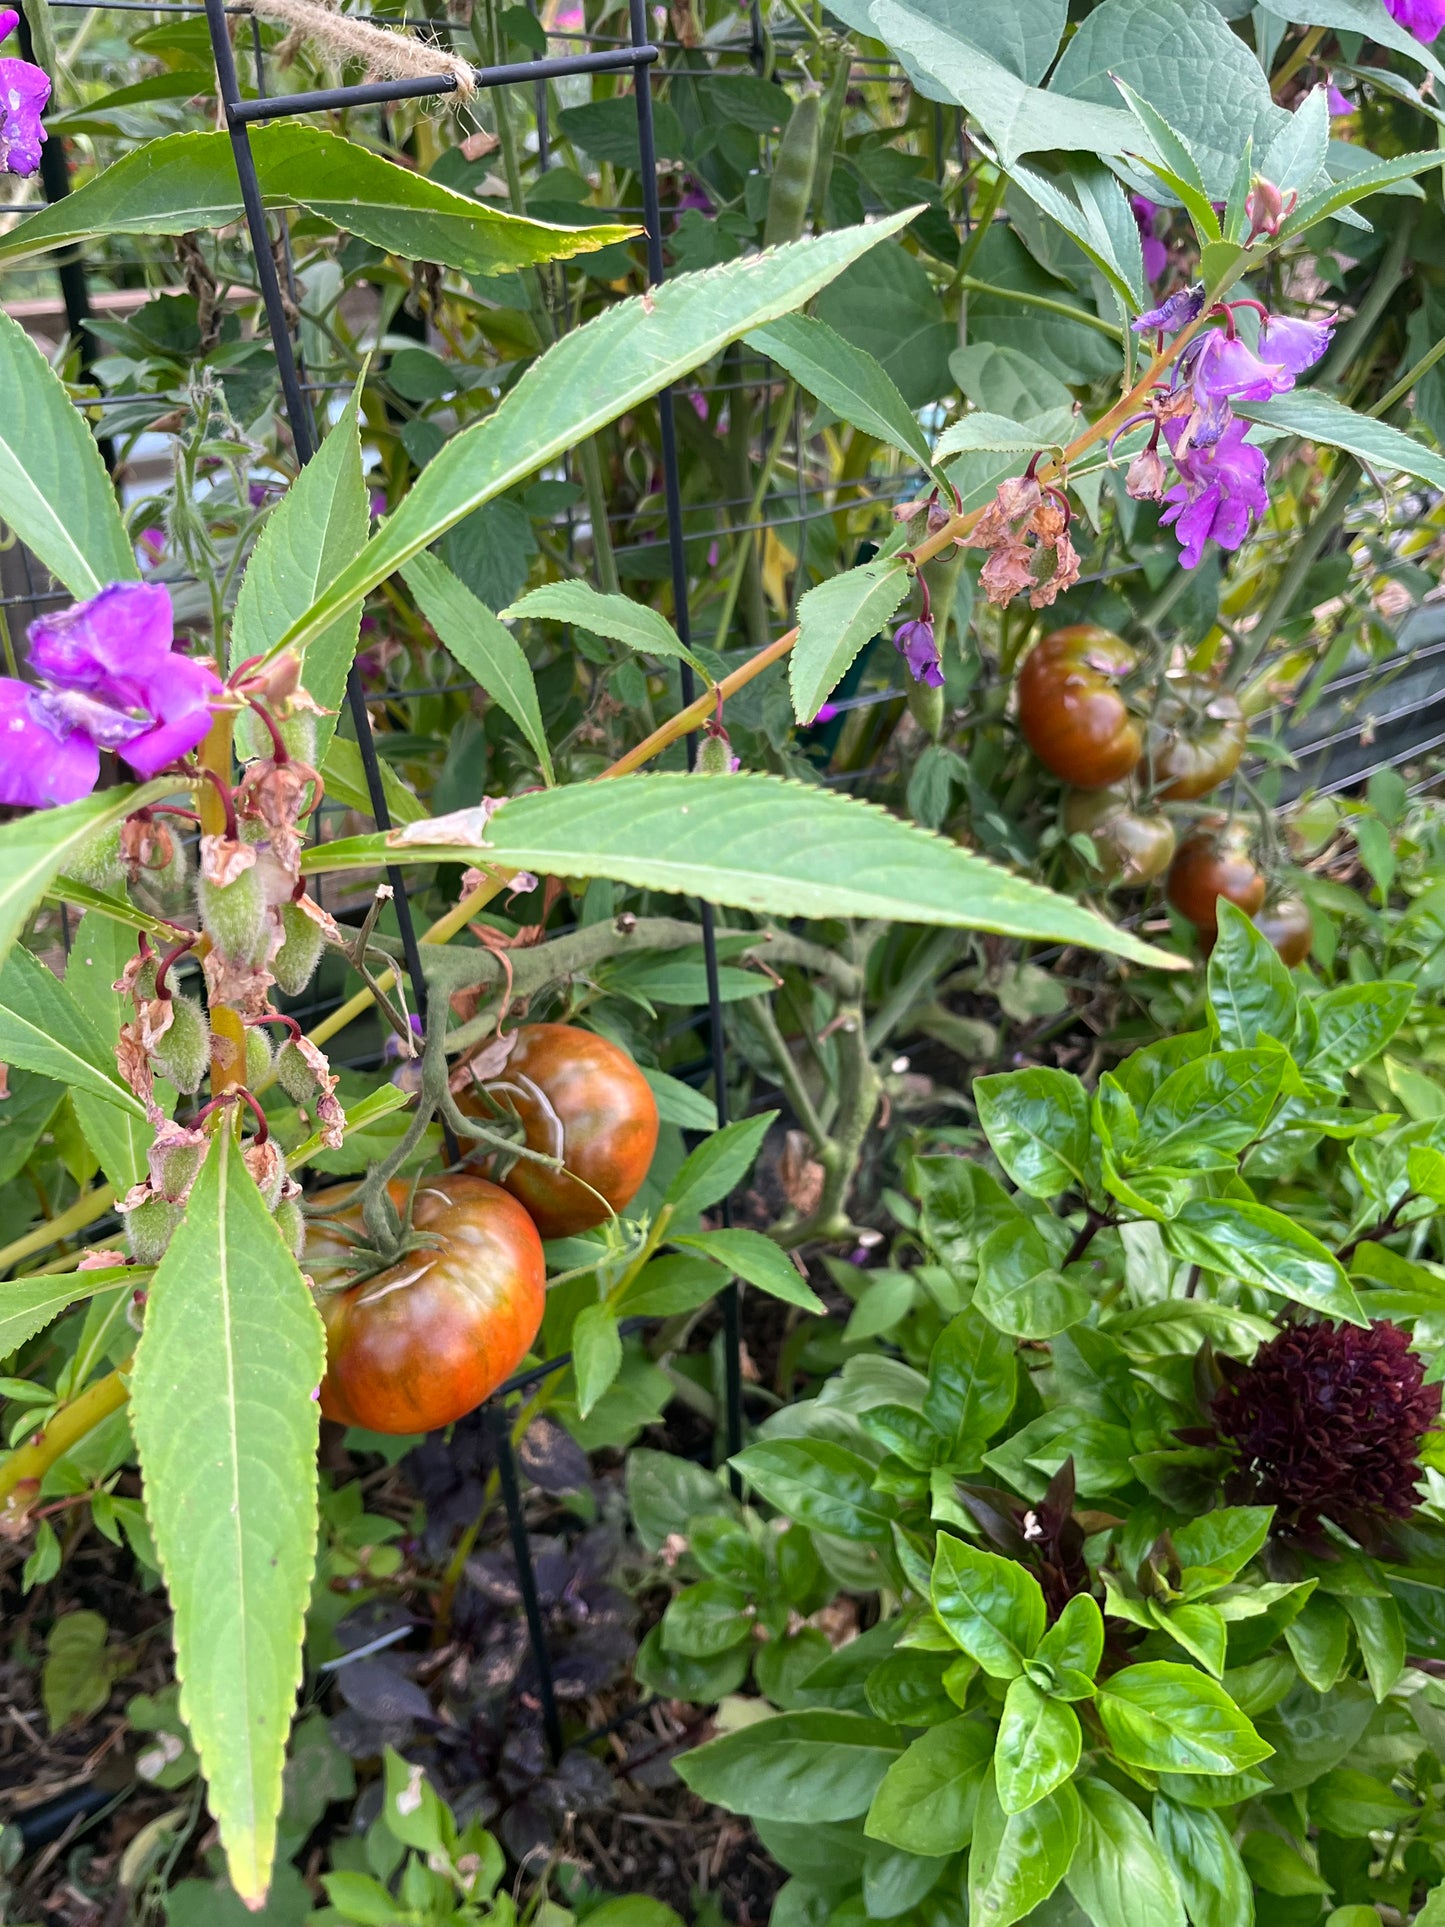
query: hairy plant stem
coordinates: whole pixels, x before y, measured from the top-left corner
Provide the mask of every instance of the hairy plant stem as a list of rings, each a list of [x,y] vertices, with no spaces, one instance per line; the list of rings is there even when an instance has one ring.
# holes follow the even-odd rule
[[[761,997],[755,1000],[748,1015],[761,1033],[777,1072],[780,1087],[816,1150],[821,1154],[830,1141],[796,1062],[779,1027],[769,998]]]
[[[123,1373],[131,1369],[128,1363],[87,1388],[53,1415],[37,1436],[0,1463],[0,1524],[8,1526],[21,1522],[39,1492],[44,1473],[90,1432],[128,1400],[128,1386]]]
[[[197,804],[202,835],[223,835],[227,834],[232,776],[232,740],[235,715],[225,710],[216,712],[209,731],[200,748],[201,768],[217,780],[197,785]],[[225,1005],[213,1004],[210,1009],[212,1041],[210,1074],[212,1095],[216,1097],[245,1082],[246,1048],[245,1028],[238,1013]]]

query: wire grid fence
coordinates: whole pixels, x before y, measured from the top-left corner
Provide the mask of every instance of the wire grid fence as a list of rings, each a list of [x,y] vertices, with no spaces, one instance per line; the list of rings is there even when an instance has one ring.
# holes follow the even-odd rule
[[[251,127],[312,112],[369,108],[456,91],[451,75],[270,94],[264,40],[255,14],[217,0],[57,0],[54,7],[205,21],[244,206],[254,284],[238,293],[262,301],[286,418],[299,463],[317,449],[317,419],[351,383],[311,378],[298,352],[296,318],[301,304],[283,216],[272,239],[250,141]],[[545,174],[550,158],[549,84],[594,73],[631,76],[636,115],[641,206],[586,207],[588,219],[640,220],[645,230],[647,282],[664,278],[664,220],[656,152],[652,79],[663,72],[726,78],[728,70],[691,61],[717,51],[650,34],[646,0],[629,0],[626,37],[548,27],[548,42],[575,43],[576,52],[474,71],[478,90],[526,87],[535,115],[536,158]],[[678,635],[690,644],[689,549],[793,527],[797,540],[791,606],[806,585],[808,527],[838,510],[837,483],[809,475],[801,410],[795,411],[792,444],[796,486],[785,524],[774,496],[751,518],[752,495],[717,495],[684,504],[675,409],[689,401],[666,388],[659,397],[662,537]],[[1399,692],[1393,707],[1371,718],[1389,751],[1366,768],[1358,758],[1331,780],[1327,758],[1362,738],[1348,706],[1378,681],[1379,667],[1350,668],[1321,689],[1321,710],[1335,725],[1295,746],[1303,766],[1314,760],[1326,792],[1360,784],[1374,769],[1417,759],[1445,747],[1445,614],[1426,610],[1408,626],[1391,673]],[[572,1362],[562,1353],[514,1376],[487,1401],[483,1422],[496,1462],[531,1646],[546,1741],[555,1761],[565,1745],[512,1437],[513,1400]],[[95,361],[93,270],[120,292],[174,281],[175,260],[165,249],[129,243],[124,255],[71,250],[29,278],[37,294],[55,274],[70,336],[85,374]],[[475,686],[468,679],[367,691],[354,664],[345,695],[376,825],[392,824],[367,703],[463,694]],[[719,1124],[727,1122],[727,1055],[712,907],[703,902],[697,909],[707,984],[705,1051],[693,1075],[712,1079]],[[0,613],[13,628],[66,595],[42,578],[22,548],[0,554]],[[726,1450],[730,1457],[743,1443],[741,1310],[736,1284],[722,1296]],[[395,916],[416,1009],[426,1017],[426,990],[404,878],[391,870]],[[738,351],[708,400],[770,392],[771,365]],[[42,150],[41,199],[27,194],[24,212],[59,201],[70,191],[64,141],[53,137]],[[892,462],[868,478],[871,496],[885,511],[914,481]],[[722,51],[747,56],[749,75],[761,65],[762,33],[757,0],[752,0],[746,32]],[[100,411],[102,452],[115,462],[105,412],[134,406],[134,395],[92,395],[84,405]],[[889,678],[884,687],[842,694],[839,710],[899,699],[903,686]],[[656,536],[612,545],[618,562],[655,561]],[[570,507],[555,521],[568,554],[591,532]],[[898,77],[892,62],[854,52],[853,69],[877,80]],[[230,22],[233,15],[248,23],[236,31],[253,92],[243,88]],[[385,18],[385,24],[438,32],[446,23]],[[335,1006],[329,999],[293,1009],[310,1021]],[[619,534],[638,519],[635,507],[609,516]],[[339,1065],[375,1066],[380,1050],[373,1048]],[[682,701],[694,697],[692,671],[680,667]],[[35,58],[29,26],[21,16],[21,53]],[[935,152],[942,154],[942,109],[935,114]],[[171,586],[185,587],[195,579],[170,573]],[[625,1320],[624,1333],[651,1321]],[[459,1155],[448,1131],[449,1158]]]

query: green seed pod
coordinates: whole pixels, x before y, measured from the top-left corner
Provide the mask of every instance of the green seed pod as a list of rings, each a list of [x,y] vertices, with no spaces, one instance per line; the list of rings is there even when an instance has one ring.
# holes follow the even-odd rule
[[[278,1052],[274,1062],[274,1069],[277,1080],[288,1096],[297,1104],[306,1104],[314,1099],[316,1092],[316,1076],[292,1040],[288,1039]]]
[[[112,892],[123,889],[126,874],[121,852],[121,827],[117,824],[91,838],[78,849],[67,865],[67,874],[94,889]]]
[[[138,1263],[152,1265],[159,1263],[183,1214],[184,1208],[159,1196],[144,1201],[125,1214],[126,1231],[132,1254]]]
[[[733,753],[727,737],[723,735],[706,735],[699,746],[694,773],[701,775],[720,775],[730,773]]]
[[[254,1090],[268,1077],[272,1066],[272,1048],[264,1029],[251,1025],[246,1032],[246,1083],[248,1088]]]
[[[299,1202],[295,1198],[282,1200],[277,1206],[273,1214],[276,1223],[286,1243],[298,1259],[303,1255],[306,1241],[306,1224]]]
[[[802,236],[818,163],[820,137],[821,103],[818,93],[805,94],[795,103],[776,153],[764,229],[764,246],[768,248],[797,240]]]
[[[137,975],[135,985],[135,995],[142,1001],[150,1001],[155,998],[158,966],[154,960],[148,960],[141,965]]]
[[[154,1068],[181,1092],[191,1095],[198,1089],[210,1066],[211,1043],[209,1025],[204,1011],[196,1000],[183,996],[173,996],[172,1021],[153,1052]]]
[[[320,926],[295,902],[282,905],[280,914],[284,940],[271,962],[271,970],[280,989],[287,997],[299,996],[310,982],[319,961],[324,939]]]
[[[171,843],[171,856],[167,863],[147,873],[144,881],[157,898],[168,906],[179,906],[188,894],[191,870],[190,854],[179,833],[173,833]]]
[[[226,885],[217,885],[202,877],[197,884],[198,909],[202,926],[219,954],[231,961],[248,962],[255,958],[264,941],[268,910],[261,878],[254,864]]]
[[[291,757],[298,762],[309,765],[315,762],[317,743],[317,715],[312,711],[300,709],[278,722],[279,733]]]

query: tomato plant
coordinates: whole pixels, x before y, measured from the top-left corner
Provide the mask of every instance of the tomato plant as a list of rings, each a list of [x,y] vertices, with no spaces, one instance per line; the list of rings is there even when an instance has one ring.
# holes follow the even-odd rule
[[[1066,834],[1087,834],[1093,843],[1101,879],[1129,885],[1143,885],[1162,875],[1169,866],[1176,849],[1176,832],[1170,819],[1160,813],[1140,810],[1127,786],[1112,786],[1099,790],[1070,791],[1064,796],[1060,819]]]
[[[1307,904],[1298,895],[1283,895],[1254,912],[1254,924],[1274,947],[1284,962],[1291,967],[1302,964],[1309,955],[1314,941],[1313,921]]]
[[[1234,774],[1243,755],[1248,726],[1235,694],[1198,677],[1171,679],[1151,716],[1149,732],[1150,765],[1158,798],[1165,801],[1191,800],[1205,795]]]
[[[464,1098],[462,1107],[475,1115],[495,1115],[498,1107],[520,1119],[527,1147],[562,1160],[561,1171],[523,1160],[512,1161],[499,1181],[523,1203],[544,1238],[554,1239],[590,1230],[630,1204],[648,1174],[660,1128],[656,1100],[641,1070],[612,1040],[573,1024],[525,1024],[512,1034],[504,1065]]]
[[[380,1433],[409,1434],[436,1430],[474,1409],[518,1367],[538,1333],[544,1308],[545,1264],[537,1229],[516,1199],[482,1177],[460,1174],[412,1186],[394,1179],[388,1189],[395,1207],[411,1206],[416,1245],[399,1260],[350,1286],[343,1283],[349,1246],[325,1223],[312,1228],[304,1254],[327,1333],[327,1366],[319,1397],[323,1416]],[[320,1192],[313,1207],[318,1216],[357,1232],[363,1228],[359,1208],[348,1192]]]

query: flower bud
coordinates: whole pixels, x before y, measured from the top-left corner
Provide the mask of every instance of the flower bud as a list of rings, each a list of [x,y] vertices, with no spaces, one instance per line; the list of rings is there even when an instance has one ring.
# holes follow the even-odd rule
[[[309,1103],[315,1095],[317,1087],[316,1075],[293,1039],[288,1039],[281,1047],[274,1061],[275,1076],[284,1091],[297,1105]]]
[[[147,1197],[125,1213],[126,1232],[132,1254],[138,1263],[148,1265],[159,1263],[183,1214],[184,1207],[161,1197]]]
[[[1256,176],[1246,198],[1245,209],[1250,222],[1249,236],[1251,240],[1260,234],[1274,235],[1278,232],[1284,209],[1284,198],[1279,186],[1262,176]]]
[[[121,827],[116,825],[95,835],[80,846],[68,863],[67,874],[94,889],[113,892],[122,888],[125,881],[125,867],[121,851]]]
[[[289,1248],[298,1259],[303,1255],[306,1241],[306,1224],[299,1202],[294,1199],[282,1199],[273,1213],[277,1226]]]
[[[172,1021],[153,1047],[152,1058],[155,1070],[184,1094],[194,1094],[209,1069],[211,1046],[209,1024],[200,1004],[193,998],[178,995],[172,997]]]
[[[262,881],[255,867],[243,870],[228,883],[218,884],[201,877],[197,886],[198,907],[201,923],[215,950],[228,961],[251,962],[264,947],[267,933],[268,909]]]
[[[246,1058],[245,1079],[248,1089],[255,1090],[269,1076],[272,1066],[273,1056],[270,1042],[263,1028],[251,1026],[246,1031]]]
[[[324,943],[324,935],[321,928],[298,903],[291,902],[281,906],[280,919],[284,940],[269,965],[277,984],[285,996],[296,997],[305,990],[315,971]]]

